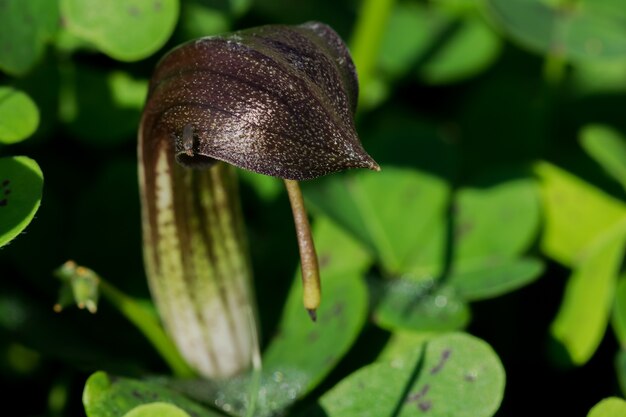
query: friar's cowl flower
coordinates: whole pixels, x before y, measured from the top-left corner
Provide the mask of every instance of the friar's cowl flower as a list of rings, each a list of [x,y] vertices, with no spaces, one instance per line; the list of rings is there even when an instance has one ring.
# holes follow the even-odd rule
[[[233,168],[221,163],[284,179],[293,209],[302,261],[305,306],[313,316],[319,302],[317,261],[297,180],[304,180],[350,168],[380,169],[364,150],[356,134],[353,121],[358,95],[358,84],[354,65],[345,44],[333,30],[324,24],[312,22],[297,26],[271,25],[192,41],[173,50],[160,61],[152,78],[139,132],[139,149],[145,257],[150,284],[165,324],[187,359],[207,376],[231,374],[241,369],[240,357],[248,357],[249,326],[245,311],[252,303],[249,267]],[[231,345],[240,350],[228,365],[220,364],[224,357],[212,359],[220,345]],[[200,358],[196,351],[204,348],[210,351],[209,358]]]

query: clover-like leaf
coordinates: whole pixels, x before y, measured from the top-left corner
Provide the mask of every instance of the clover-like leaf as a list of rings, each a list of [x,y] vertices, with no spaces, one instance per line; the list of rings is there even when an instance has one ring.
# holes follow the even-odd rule
[[[417,280],[429,280],[441,273],[443,266],[445,242],[446,208],[450,192],[449,186],[443,179],[430,174],[407,168],[386,167],[380,174],[357,173],[340,177],[326,179],[312,187],[306,189],[307,200],[348,230],[375,253],[387,272],[393,275],[410,276]],[[398,216],[397,207],[402,207],[404,215]]]
[[[573,265],[577,263],[584,249],[596,238],[613,227],[626,217],[626,204],[605,193],[599,189],[570,173],[547,162],[543,162],[536,165],[535,170],[541,181],[541,188],[544,211],[544,229],[541,242],[542,250],[550,257],[566,265]]]
[[[572,362],[579,365],[586,363],[593,354],[602,340],[609,320],[619,269],[623,260],[626,247],[626,217],[620,223],[599,236],[586,247],[583,254],[577,263],[567,285],[563,301],[556,318],[551,326],[551,333],[556,340],[562,344],[569,354]]]
[[[32,220],[39,207],[41,201],[43,184],[43,175],[37,163],[33,160],[24,156],[0,158],[0,246],[5,245],[23,231]]]
[[[588,60],[611,59],[626,56],[626,31],[622,28],[626,19],[626,12],[620,0],[584,0],[573,2],[566,1],[558,2],[543,0],[487,0],[486,10],[495,23],[514,39],[529,48],[541,53],[558,55],[575,60]]]
[[[45,43],[52,39],[57,30],[59,23],[58,1],[49,0],[4,0],[0,5],[0,69],[12,75],[20,75],[26,73],[43,55]]]
[[[605,399],[601,401],[592,408],[589,412],[587,417],[621,417],[626,415],[626,401],[620,398],[615,397],[611,397]]]
[[[180,408],[172,404],[165,402],[156,402],[152,403],[140,405],[134,408],[123,416],[125,417],[191,417],[189,414]]]
[[[203,407],[181,395],[153,382],[147,382],[118,377],[112,377],[101,371],[91,375],[86,383],[83,394],[83,403],[88,417],[117,417],[124,416],[142,404],[151,404],[155,402],[163,402],[170,403],[190,415],[198,417],[223,417],[223,415]],[[147,414],[138,414],[142,416]],[[171,415],[179,417],[175,414]]]
[[[285,392],[291,390],[295,393],[291,397],[259,399],[259,407],[266,410],[274,402],[273,409],[281,408],[310,391],[329,373],[354,342],[365,322],[367,310],[367,292],[362,276],[372,260],[358,243],[326,218],[318,218],[315,225],[314,236],[320,260],[321,272],[324,277],[323,293],[325,298],[318,311],[318,323],[312,323],[302,314],[301,293],[301,280],[297,273],[275,336],[270,342],[263,356],[263,367],[268,380],[278,379]]]
[[[380,327],[390,330],[409,330],[421,332],[439,332],[457,330],[464,328],[470,320],[470,312],[466,303],[458,295],[454,287],[446,286],[441,287],[432,280],[428,281],[415,282],[409,279],[394,279],[379,283],[373,283],[373,293],[378,299],[373,314],[373,319]]]
[[[448,283],[454,287],[459,297],[467,301],[481,300],[498,296],[519,288],[530,283],[539,277],[545,269],[542,261],[536,258],[526,257],[511,259],[497,260],[481,259],[476,264],[466,263],[460,268],[451,273]]]
[[[27,138],[33,134],[37,128],[39,123],[39,112],[37,106],[27,94],[9,87],[0,87],[0,143],[7,144],[12,144],[18,142]]]
[[[598,125],[591,125],[586,127],[582,130],[580,140],[582,145],[590,156],[596,160],[604,169],[610,175],[622,185],[626,190],[626,138],[618,132],[608,126]]]
[[[490,346],[480,339],[461,333],[452,333],[429,340],[425,345],[418,345],[410,352],[385,363],[377,363],[362,368],[342,381],[321,398],[319,406],[325,417],[389,417],[393,416],[464,417],[490,417],[497,411],[503,396],[505,376],[501,362]]]
[[[60,0],[61,13],[68,31],[74,35],[91,43],[106,54],[116,59],[124,61],[133,61],[145,58],[158,50],[168,39],[172,33],[178,18],[179,0],[111,0],[104,2],[96,0]]]
[[[381,47],[380,62],[381,69],[390,76],[396,77],[403,75],[415,66],[418,77],[430,84],[443,84],[462,80],[477,74],[489,66],[498,55],[501,48],[501,42],[499,38],[476,13],[468,13],[450,12],[439,6],[414,3],[402,3],[395,6]]]

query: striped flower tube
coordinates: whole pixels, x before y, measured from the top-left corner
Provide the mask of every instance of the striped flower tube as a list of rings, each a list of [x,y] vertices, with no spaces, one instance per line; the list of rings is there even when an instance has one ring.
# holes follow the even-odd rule
[[[145,263],[151,290],[166,328],[189,363],[205,377],[230,376],[243,370],[250,364],[254,326],[249,319],[249,311],[254,311],[251,277],[234,167],[284,179],[292,206],[302,262],[304,306],[313,318],[320,299],[320,286],[316,255],[298,182],[348,168],[380,169],[371,157],[364,151],[356,134],[353,121],[358,91],[356,73],[346,46],[333,30],[321,23],[308,23],[298,26],[267,26],[192,41],[173,50],[160,61],[152,78],[139,132],[139,156]]]

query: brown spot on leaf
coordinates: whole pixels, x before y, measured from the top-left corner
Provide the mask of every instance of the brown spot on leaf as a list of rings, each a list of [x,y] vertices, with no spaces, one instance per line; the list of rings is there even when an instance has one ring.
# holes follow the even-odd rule
[[[153,7],[154,11],[159,12],[162,8],[162,1],[158,0],[153,3]]]
[[[3,187],[7,187],[10,183],[10,180],[6,179],[4,181],[3,179],[2,185]]]
[[[451,354],[451,350],[449,349],[445,349],[441,354],[441,356],[438,364],[431,369],[430,372],[432,375],[436,374],[441,371],[448,360]]]
[[[8,202],[8,201],[5,197],[5,199],[0,200],[0,207],[2,207],[7,206]]]
[[[406,400],[407,403],[422,400],[428,392],[430,388],[430,384],[425,384],[419,391],[409,395]]]
[[[138,17],[141,15],[141,11],[136,6],[132,6],[128,8],[128,13],[133,17]]]
[[[417,406],[418,406],[419,410],[423,411],[421,412],[426,412],[430,410],[432,407],[432,402],[429,400],[424,400],[426,401],[419,402]]]

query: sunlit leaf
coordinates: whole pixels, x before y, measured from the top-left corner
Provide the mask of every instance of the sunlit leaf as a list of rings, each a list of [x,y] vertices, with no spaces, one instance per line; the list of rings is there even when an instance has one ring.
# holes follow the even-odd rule
[[[134,408],[123,416],[125,417],[191,417],[188,413],[174,405],[166,402],[155,402],[152,403],[140,405]]]
[[[626,190],[626,138],[614,130],[607,126],[597,125],[591,125],[585,127],[581,133],[581,143],[589,155],[595,159],[604,169],[610,175],[622,185]]]
[[[171,35],[178,18],[179,0],[111,0],[104,2],[96,0],[60,0],[61,13],[68,30],[76,36],[92,43],[107,55],[122,61],[133,61],[145,58],[158,50],[167,40]]]
[[[587,417],[623,417],[626,413],[626,401],[620,398],[615,397],[611,397],[605,399],[601,401],[592,408],[588,413]]]
[[[35,131],[39,123],[39,112],[37,106],[27,94],[9,87],[0,87],[0,143],[9,144],[15,143],[25,139],[32,135]]]
[[[501,362],[490,346],[480,339],[461,333],[453,333],[435,338],[427,342],[425,348],[416,346],[412,352],[396,358],[388,363],[377,363],[362,368],[348,377],[322,396],[319,405],[323,413],[316,414],[331,417],[389,417],[393,416],[470,417],[490,417],[497,411],[503,396],[505,376]]]
[[[111,377],[100,371],[91,375],[86,383],[83,394],[83,403],[88,417],[119,417],[124,415],[142,404],[148,404],[156,402],[164,402],[173,404],[188,414],[199,417],[218,417],[222,415],[201,406],[183,396],[155,383],[141,381],[118,377]],[[135,417],[146,415],[147,414],[139,414]],[[171,415],[178,417],[177,413]]]
[[[0,70],[13,75],[20,75],[26,73],[43,55],[45,43],[51,40],[58,28],[59,20],[58,2],[54,0],[4,0],[0,6]]]
[[[32,220],[39,207],[41,201],[43,184],[43,175],[37,163],[33,160],[24,156],[0,158],[0,246],[5,245],[23,231]]]
[[[594,353],[603,338],[609,319],[619,269],[624,257],[624,250],[626,246],[626,218],[611,229],[598,237],[586,247],[583,254],[574,267],[574,271],[566,287],[564,298],[556,318],[551,326],[551,333],[556,340],[561,343],[568,353],[573,363],[579,365],[586,363]]]
[[[541,181],[542,196],[544,208],[544,227],[541,244],[543,251],[552,258],[566,265],[573,265],[577,263],[584,249],[597,237],[614,226],[626,217],[626,205],[572,174],[546,162],[542,162],[534,168]]]

